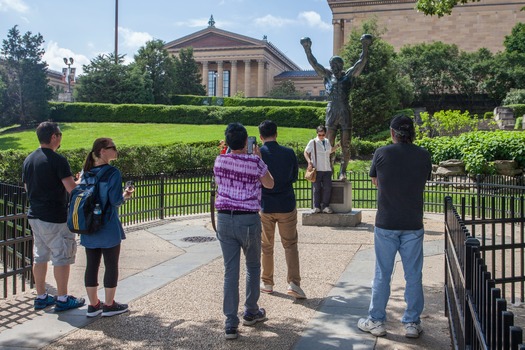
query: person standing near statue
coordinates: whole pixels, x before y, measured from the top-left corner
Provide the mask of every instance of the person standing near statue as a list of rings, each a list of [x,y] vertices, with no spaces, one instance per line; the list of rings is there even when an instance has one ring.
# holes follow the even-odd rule
[[[369,47],[372,42],[372,35],[365,34],[361,36],[362,50],[359,60],[350,68],[344,72],[344,62],[342,58],[338,56],[334,56],[329,60],[330,69],[323,67],[313,55],[311,49],[312,43],[310,38],[306,37],[302,38],[300,42],[304,49],[309,62],[319,76],[323,77],[325,87],[329,102],[327,106],[325,123],[327,130],[327,137],[332,147],[335,145],[337,130],[341,127],[341,144],[343,155],[343,159],[339,175],[339,179],[346,179],[346,170],[350,157],[350,149],[352,122],[349,100],[350,91],[354,82],[354,78],[360,75],[364,68],[368,60]],[[332,172],[335,154],[331,155]]]
[[[279,145],[277,141],[277,125],[273,121],[265,120],[259,126],[260,139],[265,143],[260,150],[261,155],[274,179],[274,185],[272,189],[263,188],[260,214],[262,226],[262,268],[260,290],[265,293],[273,293],[274,279],[274,250],[275,230],[277,225],[282,244],[284,249],[287,268],[287,294],[297,299],[305,299],[306,295],[300,286],[301,279],[299,261],[296,199],[293,184],[298,178],[298,162],[294,151],[290,148]]]

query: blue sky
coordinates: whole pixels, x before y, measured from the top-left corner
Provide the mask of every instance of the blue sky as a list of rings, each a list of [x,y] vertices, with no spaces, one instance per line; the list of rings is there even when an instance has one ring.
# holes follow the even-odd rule
[[[326,0],[198,0],[188,1],[166,0],[119,0],[119,54],[126,54],[127,61],[131,61],[138,48],[144,45],[147,40],[158,39],[168,42],[200,30],[206,28],[210,15],[214,16],[217,28],[259,39],[266,35],[268,40],[303,69],[311,69],[299,41],[302,36],[309,36],[313,42],[313,52],[319,62],[326,66],[332,54],[333,38],[331,19],[331,12]],[[42,34],[45,40],[44,46],[46,53],[44,60],[49,64],[49,68],[58,71],[65,67],[62,57],[73,57],[78,71],[81,67],[99,54],[114,52],[115,0],[89,0],[85,1],[73,0],[0,0],[0,39],[5,39],[10,28],[17,24],[21,33],[29,31]]]

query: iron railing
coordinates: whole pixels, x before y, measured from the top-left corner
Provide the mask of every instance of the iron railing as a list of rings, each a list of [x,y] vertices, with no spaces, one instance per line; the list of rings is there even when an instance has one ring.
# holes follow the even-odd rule
[[[25,291],[28,284],[31,289],[33,287],[32,274],[32,259],[33,237],[27,221],[26,210],[26,198],[22,188],[15,186],[0,184],[0,190],[3,195],[0,200],[0,262],[2,266],[0,273],[0,279],[2,282],[2,294],[5,299],[10,294],[17,294],[18,290]]]
[[[486,266],[482,251],[489,250],[494,252],[498,250],[513,249],[511,243],[505,244],[492,242],[492,248],[483,247],[482,242],[470,234],[466,224],[456,209],[451,197],[445,197],[445,313],[448,318],[452,341],[455,349],[524,349],[522,329],[514,326],[514,315],[507,310],[507,302],[501,289],[495,286],[507,283],[522,283],[525,278],[523,274],[503,277],[493,278],[501,272],[501,267],[509,263],[504,259],[491,270]],[[472,220],[470,224],[495,225],[499,224],[506,225],[508,221],[496,215],[488,222],[476,222]],[[516,249],[523,249],[523,235],[520,241],[515,243]],[[521,214],[521,221],[525,220]],[[518,220],[518,215],[513,218]],[[495,209],[491,212],[496,214]]]
[[[121,207],[119,213],[121,220],[125,226],[129,226],[179,216],[210,213],[210,198],[213,174],[212,170],[185,171],[173,174],[143,175],[123,175],[123,181],[134,180],[136,189],[134,196]],[[0,198],[0,214],[2,229],[0,239],[0,246],[4,255],[0,260],[4,265],[4,270],[0,277],[4,282],[18,270],[26,280],[30,281],[30,264],[32,253],[32,236],[25,214],[26,201],[23,187],[0,184],[0,193],[5,196]],[[459,205],[461,196],[467,196],[499,198],[510,193],[515,196],[525,194],[523,177],[507,177],[499,176],[471,178],[467,177],[441,177],[433,176],[426,184],[424,211],[429,212],[442,213],[444,209],[444,199],[447,195],[452,197],[454,204]],[[348,179],[352,184],[352,199],[353,207],[363,209],[376,208],[377,190],[372,184],[367,173],[349,173]],[[312,208],[312,185],[304,179],[304,170],[300,170],[299,179],[294,185],[298,208]],[[493,206],[497,213],[508,210],[499,204]],[[18,251],[16,261],[9,260],[10,252]],[[466,212],[472,210],[467,205]],[[485,210],[491,209],[489,204]],[[9,216],[15,214],[22,216]]]

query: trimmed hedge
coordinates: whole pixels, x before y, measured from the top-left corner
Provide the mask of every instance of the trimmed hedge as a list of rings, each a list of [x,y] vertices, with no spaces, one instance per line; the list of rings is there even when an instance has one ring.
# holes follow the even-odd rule
[[[265,98],[238,98],[226,97],[206,96],[184,95],[176,95],[171,98],[172,105],[183,105],[206,106],[213,106],[236,107],[243,106],[247,107],[268,106],[286,106],[291,107],[295,106],[299,107],[300,106],[321,107],[326,108],[327,102],[301,100],[289,100]]]
[[[219,152],[218,144],[220,140],[208,142],[180,143],[158,146],[119,146],[119,158],[112,163],[116,166],[125,174],[146,174],[171,173],[182,170],[204,168],[211,168]],[[0,152],[0,178],[7,183],[20,184],[21,178],[23,161],[30,152],[9,150]],[[364,141],[357,138],[352,141],[351,149],[352,157],[370,158],[375,149],[387,143],[386,141],[376,142]],[[58,152],[68,159],[73,173],[80,171],[88,153],[88,149],[58,150]],[[306,145],[294,142],[282,144],[291,148],[295,151],[299,164],[306,164],[303,153]],[[336,154],[338,159],[342,156],[339,149]]]
[[[234,121],[247,125],[257,126],[262,120],[271,119],[280,126],[287,127],[293,127],[314,128],[325,121],[325,107],[277,107],[273,106],[265,107],[226,107],[150,105],[136,104],[113,104],[91,103],[68,103],[50,102],[51,110],[50,118],[57,122],[112,122],[145,123],[199,124],[227,124]]]

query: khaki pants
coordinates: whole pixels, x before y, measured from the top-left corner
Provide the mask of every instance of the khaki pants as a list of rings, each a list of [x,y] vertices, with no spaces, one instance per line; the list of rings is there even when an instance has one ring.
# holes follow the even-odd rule
[[[295,208],[292,212],[286,213],[260,213],[262,226],[262,269],[261,278],[264,284],[274,285],[274,249],[275,227],[277,223],[279,232],[281,238],[282,244],[285,250],[285,255],[287,267],[287,283],[293,282],[299,287],[301,278],[299,264],[297,222],[297,211]]]

